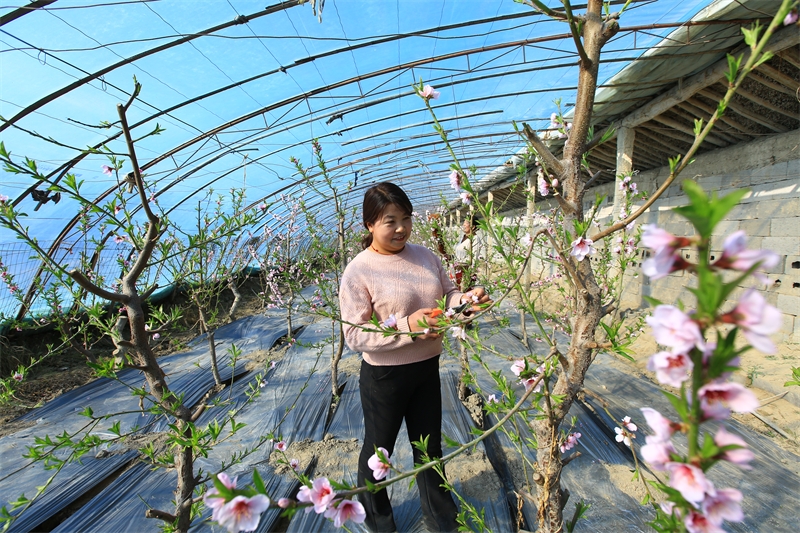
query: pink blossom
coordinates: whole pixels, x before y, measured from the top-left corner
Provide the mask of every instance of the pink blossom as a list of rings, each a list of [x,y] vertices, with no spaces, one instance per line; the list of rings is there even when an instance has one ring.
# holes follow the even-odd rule
[[[688,516],[684,519],[684,523],[689,533],[725,533],[725,530],[720,527],[709,520],[709,518],[702,514],[695,511],[691,511]]]
[[[381,460],[377,453],[374,454],[369,458],[368,463],[369,468],[373,471],[373,476],[375,480],[379,480],[383,479],[387,476],[391,469],[392,462],[391,462],[389,453],[384,447],[378,447],[378,449],[383,455],[386,461],[385,463]]]
[[[625,416],[622,421],[625,428],[630,431],[633,432],[637,431],[638,428],[636,424],[632,422],[630,417],[629,416]]]
[[[698,391],[698,396],[701,402],[701,408],[706,419],[722,420],[728,417],[731,410],[740,413],[752,412],[759,407],[759,402],[754,393],[739,383],[731,382],[716,383],[712,382],[701,387]]]
[[[783,26],[788,26],[797,23],[799,18],[797,9],[792,9],[786,16],[783,21]]]
[[[451,308],[449,308],[444,312],[444,316],[447,318],[451,318],[456,314],[455,309]]]
[[[110,176],[113,174],[113,168],[107,165],[102,165],[101,168],[102,171],[105,175]]]
[[[495,394],[490,394],[487,398],[487,403],[490,404],[495,404],[500,402],[497,399]]]
[[[125,240],[125,236],[115,235],[114,238],[114,242],[118,244],[124,242]]]
[[[289,462],[289,466],[295,471],[299,471],[300,465],[299,460],[295,458],[291,458]]]
[[[526,248],[529,248],[532,244],[533,240],[531,236],[532,235],[526,234],[520,240],[521,244]]]
[[[671,462],[666,464],[666,468],[669,472],[670,476],[669,485],[680,492],[683,497],[688,501],[694,503],[698,503],[704,500],[706,494],[715,494],[715,490],[713,485],[705,476],[704,472],[699,468],[693,465],[679,462]]]
[[[465,329],[459,326],[455,326],[451,328],[451,333],[453,338],[457,339],[466,340],[467,338]]]
[[[741,447],[722,452],[720,458],[738,465],[744,469],[751,469],[750,463],[755,457],[754,453],[748,449],[747,443],[741,438],[727,431],[724,426],[720,426],[718,431],[714,438],[715,444],[720,448],[733,445]]]
[[[337,506],[328,508],[323,516],[334,519],[334,527],[341,528],[346,521],[350,520],[356,523],[360,523],[364,522],[366,515],[365,510],[360,502],[352,500],[341,500]]]
[[[155,333],[152,335],[152,339],[155,340],[156,340],[160,339],[160,335],[159,333]]]
[[[229,502],[222,507],[218,514],[217,522],[231,532],[236,533],[243,531],[247,532],[254,531],[257,527],[260,519],[260,515],[269,507],[270,501],[268,497],[262,494],[258,494],[250,498],[240,495],[235,497]]]
[[[709,521],[716,525],[721,525],[724,520],[735,522],[740,522],[744,520],[744,516],[740,504],[743,498],[742,493],[738,490],[730,488],[725,488],[716,490],[716,494],[707,496],[702,504],[703,511]]]
[[[261,203],[260,205],[259,203],[258,209],[262,211],[266,211],[267,207],[268,207],[266,203]]]
[[[560,126],[559,118],[557,113],[553,112],[552,114],[551,112],[550,123],[550,128],[552,129],[556,129]]]
[[[633,436],[627,432],[623,428],[617,427],[614,428],[616,434],[615,438],[616,442],[624,442],[625,445],[629,447],[631,446],[632,440],[631,440]]]
[[[557,178],[553,178],[551,182],[551,187],[554,188],[558,187],[559,185],[559,181]]]
[[[678,237],[652,224],[646,224],[641,227],[644,229],[641,239],[642,246],[646,247],[658,252],[664,249],[671,249],[670,253],[679,248],[688,245],[688,239]]]
[[[578,439],[582,436],[580,432],[575,432],[568,435],[564,443],[560,444],[560,450],[562,454],[569,450],[573,448],[577,445]]]
[[[287,448],[287,445],[285,441],[282,440],[274,444],[274,449],[283,452],[285,452]]]
[[[645,436],[646,445],[641,446],[640,451],[642,457],[654,470],[661,471],[666,470],[666,464],[672,461],[671,454],[676,452],[675,448],[670,440],[662,440],[655,436]]]
[[[397,320],[394,314],[390,314],[388,318],[384,320],[383,324],[386,328],[393,329],[397,329]]]
[[[453,170],[449,175],[449,179],[451,187],[458,193],[460,192],[461,188],[461,175],[458,170]]]
[[[515,360],[511,367],[511,371],[518,377],[520,376],[521,372],[523,372],[524,371],[526,367],[526,363],[524,359]]]
[[[673,272],[681,270],[686,267],[686,262],[673,250],[667,247],[660,250],[652,257],[645,260],[642,264],[642,272],[648,277],[653,280],[661,279]]]
[[[674,348],[677,352],[685,352],[696,346],[702,350],[704,346],[704,340],[699,327],[690,317],[672,305],[659,305],[653,311],[652,316],[647,317],[646,321],[653,329],[653,335],[657,343]]]
[[[440,95],[440,92],[435,90],[431,85],[425,85],[420,93],[419,92],[420,96],[427,100],[430,99],[438,99]]]
[[[693,364],[690,358],[686,354],[680,353],[674,353],[662,351],[657,353],[650,357],[647,366],[648,370],[656,372],[656,376],[660,383],[672,386],[678,388],[685,381],[689,379],[689,373],[693,368]]]
[[[0,195],[0,204],[2,204],[8,201],[9,199],[9,197],[5,195],[1,194]]]
[[[212,520],[219,521],[219,513],[226,504],[225,499],[221,497],[216,487],[212,487],[204,494],[203,498],[204,504],[208,507],[212,509]],[[236,489],[237,477],[231,478],[223,472],[218,474],[217,475],[217,479],[227,488],[232,490]]]
[[[285,509],[291,506],[291,500],[287,498],[280,498],[277,503],[280,508]]]
[[[542,375],[544,371],[544,365],[540,365],[536,370],[536,374],[532,376],[524,378],[519,381],[524,385],[526,392],[531,390],[532,387],[534,391],[538,393],[541,389],[543,384],[543,380],[545,379]],[[541,375],[543,379],[539,379]]]
[[[595,249],[593,247],[593,242],[591,239],[587,239],[583,237],[579,237],[571,243],[572,248],[570,255],[574,256],[578,261],[582,261],[586,255],[590,255],[595,253]]]
[[[745,248],[747,240],[745,231],[740,230],[733,233],[726,238],[723,244],[723,254],[720,258],[714,265],[719,268],[727,268],[742,271],[747,271],[757,264],[762,268],[767,269],[775,267],[778,263],[780,258],[777,254],[769,250],[753,250]]]
[[[312,487],[302,486],[299,491],[297,497],[298,501],[306,503],[312,503],[314,511],[319,514],[325,511],[330,503],[334,499],[335,494],[327,478],[316,478],[312,483]],[[310,506],[306,511],[310,512]]]
[[[550,188],[550,184],[544,178],[540,178],[538,182],[538,186],[539,194],[544,197],[548,195],[550,191],[549,186]]]
[[[674,432],[674,424],[668,419],[654,409],[647,407],[640,409],[644,416],[648,424],[655,433],[655,440],[662,441],[660,442],[668,441]]]
[[[472,195],[469,193],[465,192],[461,192],[459,196],[460,196],[462,203],[463,204],[467,205],[471,204],[472,200]]]
[[[19,382],[23,381],[24,377],[24,376],[20,371],[19,373],[18,371],[13,374],[13,379],[18,382]]]
[[[724,322],[733,322],[742,329],[745,337],[752,346],[766,354],[773,354],[777,351],[774,343],[769,339],[769,335],[779,330],[782,324],[782,314],[778,309],[768,304],[762,295],[754,289],[750,288],[745,292],[734,310],[722,317]]]

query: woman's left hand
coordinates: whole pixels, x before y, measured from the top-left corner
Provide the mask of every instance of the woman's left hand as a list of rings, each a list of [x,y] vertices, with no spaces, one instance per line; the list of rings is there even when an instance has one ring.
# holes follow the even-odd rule
[[[471,311],[476,312],[480,311],[483,304],[490,304],[493,302],[486,291],[483,287],[473,287],[464,294],[461,299],[461,303],[473,302],[473,304],[470,308]]]

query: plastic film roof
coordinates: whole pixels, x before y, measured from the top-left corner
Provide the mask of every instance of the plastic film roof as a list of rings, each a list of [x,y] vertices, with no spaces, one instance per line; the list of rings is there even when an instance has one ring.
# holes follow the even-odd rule
[[[463,166],[475,165],[479,179],[491,173],[525,146],[511,124],[524,122],[545,131],[558,98],[567,113],[575,94],[577,56],[565,25],[538,15],[527,6],[509,1],[333,1],[299,4],[295,0],[267,5],[246,1],[43,1],[4,5],[0,13],[0,137],[15,161],[30,156],[51,182],[60,182],[68,172],[83,180],[82,195],[97,202],[106,201],[122,187],[116,177],[101,172],[108,158],[86,152],[87,147],[105,147],[121,155],[126,151],[115,106],[128,100],[136,76],[143,92],[128,112],[140,165],[153,198],[176,225],[196,223],[196,204],[210,189],[225,194],[232,188],[245,187],[248,205],[272,204],[266,223],[279,228],[291,202],[280,201],[283,196],[301,197],[324,220],[333,213],[329,202],[305,186],[290,157],[313,167],[311,140],[318,137],[331,176],[347,207],[359,206],[364,189],[378,181],[393,180],[407,191],[418,213],[434,209],[452,195],[448,180],[450,157],[413,85],[421,79],[442,93],[432,104]],[[677,60],[688,69],[686,56],[692,54],[695,67],[720,58],[743,22],[765,16],[768,1],[634,0],[620,19],[622,29],[604,49],[599,80],[609,80],[710,4],[709,23],[691,26],[691,41],[708,49],[685,51]],[[0,169],[0,192],[30,217],[25,222],[42,244],[81,241],[76,206],[68,201],[40,203],[31,194],[48,186]],[[615,104],[601,109],[601,121],[636,106],[644,96],[608,93]],[[642,90],[649,96],[663,90],[665,65]],[[3,245],[3,257],[30,255],[21,244]],[[0,228],[0,244],[13,241],[11,232]],[[737,19],[733,24],[718,24],[718,18]],[[69,263],[71,248],[60,259]],[[612,12],[625,2],[611,2]],[[119,175],[132,170],[126,163]],[[146,136],[158,127],[161,134]]]

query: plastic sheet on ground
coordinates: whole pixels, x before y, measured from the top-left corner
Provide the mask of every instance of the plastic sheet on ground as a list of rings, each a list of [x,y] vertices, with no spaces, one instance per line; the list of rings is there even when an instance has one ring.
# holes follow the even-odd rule
[[[21,515],[9,528],[9,532],[28,532],[82,497],[98,483],[121,468],[136,456],[136,451],[127,453],[106,455],[99,458],[91,456],[82,459],[82,464],[76,463],[67,464],[58,475],[54,484]],[[0,502],[15,501],[23,492],[29,499],[34,496],[37,486],[43,486],[50,477],[55,474],[55,470],[45,471],[41,464],[33,464],[24,468],[13,477],[0,484]],[[4,459],[4,474],[10,467]]]
[[[148,413],[140,413],[137,399],[123,383],[103,378],[94,381],[59,397],[45,405],[26,414],[20,420],[36,421],[36,425],[24,429],[0,439],[0,454],[5,464],[13,457],[20,457],[37,436],[62,434],[65,430],[72,433],[86,426],[90,419],[79,414],[86,406],[91,407],[96,417],[117,412],[129,412],[102,422],[91,432],[108,438],[113,436],[107,429],[118,419],[124,432],[138,426],[140,432],[157,432],[165,429],[168,421],[164,416],[158,419]],[[94,459],[95,450],[80,464],[68,464],[55,479],[43,498],[37,501],[14,525],[14,530],[23,531],[48,519],[87,492],[136,456],[136,452],[124,453],[124,446],[106,446],[112,453],[103,459]],[[242,349],[243,355],[234,370],[227,354],[217,354],[222,381],[230,381],[245,374],[246,355],[255,350],[271,346],[284,332],[285,322],[281,319],[253,316],[228,325],[218,330],[217,339],[223,349],[233,341]],[[184,400],[188,406],[197,403],[214,384],[207,347],[204,342],[196,342],[194,349],[162,358],[159,362],[167,374],[171,387],[177,392],[184,392]],[[45,484],[54,471],[45,470],[40,462],[13,472],[5,468],[2,475],[7,476],[0,486],[0,502],[4,503],[15,500],[23,493],[30,497],[35,493],[37,487]],[[144,386],[144,379],[138,370],[122,370],[119,378],[131,385]],[[222,398],[231,390],[236,390],[234,404],[242,396],[248,381],[240,380],[232,388],[221,392]],[[144,485],[153,488],[158,486],[147,481]],[[80,479],[79,489],[75,485],[75,479]],[[223,414],[232,407],[228,404]],[[213,416],[210,409],[206,416]]]
[[[486,529],[493,531],[512,531],[513,524],[500,481],[486,460],[481,464],[480,459],[486,455],[480,443],[475,449],[460,456],[464,463],[474,462],[476,468],[472,470],[465,468],[446,470],[449,479],[454,485],[457,492],[479,510],[486,509]],[[474,438],[471,432],[473,424],[466,410],[458,399],[457,393],[458,375],[444,368],[441,373],[443,413],[443,433],[462,443]],[[351,378],[347,383],[327,432],[341,440],[356,438],[362,441],[364,432],[358,378]],[[398,531],[411,532],[424,532],[417,486],[409,488],[409,481],[401,481],[390,486],[388,490]],[[329,520],[313,513],[298,513],[293,519],[288,529],[288,533],[338,531]],[[398,435],[392,461],[402,471],[413,470],[413,457],[404,423]],[[339,478],[355,486],[358,456],[358,452],[341,458]],[[353,524],[351,530],[361,532],[368,531],[364,526]],[[475,478],[457,477],[460,472]],[[445,454],[453,449],[445,449]]]
[[[797,531],[797,507],[800,502],[800,457],[781,448],[771,441],[731,418],[725,425],[728,431],[743,438],[755,455],[751,470],[745,471],[727,461],[720,461],[708,473],[709,479],[719,488],[736,488],[745,495],[742,504],[745,520],[740,523],[726,523],[726,529],[739,532],[768,531],[777,533]],[[610,365],[611,357],[603,354],[596,359],[585,380],[586,387],[595,392],[602,392],[610,413],[620,419],[626,415],[640,420],[640,437],[633,442],[636,449],[644,443],[644,434],[653,434],[641,415],[640,407],[652,407],[666,416],[675,415],[672,406],[657,386],[647,379],[636,379]],[[618,424],[602,411],[594,400],[589,396],[586,401],[595,406],[606,427],[613,433],[613,427]],[[685,440],[673,439],[679,452],[685,451]],[[715,433],[717,425],[710,423],[704,425],[705,430]]]
[[[194,470],[205,474],[219,471],[235,454],[239,461],[225,471],[230,475],[240,475],[240,486],[250,482],[252,469],[258,468],[273,499],[294,495],[299,485],[289,476],[275,474],[268,461],[274,445],[264,437],[272,433],[290,443],[307,439],[320,442],[328,432],[337,440],[363,439],[363,424],[357,375],[349,378],[328,428],[325,424],[331,400],[330,366],[330,324],[299,319],[295,322],[306,325],[275,367],[244,373],[246,354],[268,346],[285,333],[285,317],[275,314],[244,319],[217,331],[221,368],[231,380],[224,347],[233,342],[246,353],[237,364],[235,383],[217,394],[197,423],[201,427],[235,409],[237,421],[247,425],[211,450],[208,457],[197,457]],[[576,402],[571,411],[578,419],[575,429],[583,434],[576,449],[583,454],[564,469],[562,483],[572,494],[564,514],[569,515],[579,499],[592,506],[578,525],[574,531],[648,531],[652,513],[619,485],[629,483],[633,466],[630,450],[614,441],[614,428],[623,416],[639,417],[639,407],[651,406],[667,414],[672,409],[656,385],[613,368],[602,354],[588,372],[586,388],[602,396],[613,416],[608,416],[590,393],[585,403]],[[158,521],[143,518],[148,507],[171,511],[176,472],[152,469],[147,465],[135,462],[119,476],[118,471],[132,461],[133,454],[113,447],[97,456],[91,454],[80,464],[69,464],[43,498],[13,526],[12,531],[29,531],[82,497],[98,493],[52,531],[64,532],[133,532],[158,530]],[[725,526],[732,531],[793,532],[800,485],[800,459],[738,423],[730,422],[727,429],[745,439],[756,454],[753,471],[744,472],[729,464],[717,464],[709,475],[718,487],[735,487],[744,493],[745,523]],[[448,478],[470,503],[486,511],[487,528],[498,532],[516,530],[506,497],[527,491],[521,480],[522,460],[507,436],[498,432],[447,466]],[[110,380],[98,380],[26,415],[36,425],[0,439],[5,476],[9,457],[20,457],[34,436],[87,423],[77,412],[90,404],[96,413],[111,412],[132,399],[128,390]],[[183,387],[197,400],[211,387],[206,345],[200,339],[186,352],[162,359],[174,388]],[[442,368],[443,434],[460,442],[472,440],[472,422],[457,396],[457,364],[448,360]],[[482,326],[481,332],[501,355],[484,352],[483,359],[491,370],[500,370],[510,381],[512,360],[531,352],[513,331]],[[389,487],[399,531],[423,532],[417,489],[402,481]],[[0,483],[0,504],[16,499],[22,491],[29,495],[50,476],[39,464],[23,468]],[[334,531],[333,524],[319,515],[300,513],[289,523],[289,532]],[[407,434],[402,427],[392,460],[405,472],[414,466]],[[337,477],[355,485],[357,452],[340,456]],[[487,371],[472,363],[476,379],[485,396],[499,391]],[[257,531],[270,531],[279,519],[277,508],[264,514]],[[522,496],[522,511],[531,529],[537,513],[530,497]],[[207,520],[210,513],[193,522],[192,531],[224,531]],[[125,421],[140,424],[143,432],[159,429],[162,423],[147,425],[147,419]],[[130,382],[141,379],[136,371],[120,373]],[[643,443],[646,426],[643,422],[634,449]],[[533,338],[531,344],[536,354],[547,350]],[[530,437],[530,429],[520,424],[518,437]],[[529,460],[534,460],[534,452],[526,448],[522,451]],[[482,470],[487,457],[495,467]],[[257,390],[258,394],[249,402],[246,395]],[[514,384],[517,395],[523,392],[522,385]],[[261,371],[263,387],[255,377]],[[95,487],[108,482],[102,492]],[[365,532],[362,525],[352,530]]]

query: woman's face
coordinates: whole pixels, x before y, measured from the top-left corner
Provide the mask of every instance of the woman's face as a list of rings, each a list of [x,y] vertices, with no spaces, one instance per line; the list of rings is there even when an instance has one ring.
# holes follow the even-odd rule
[[[394,254],[402,251],[411,233],[412,227],[412,220],[411,215],[406,213],[403,209],[394,204],[389,204],[374,223],[368,223],[367,228],[373,237],[372,245],[379,253],[390,254]]]

